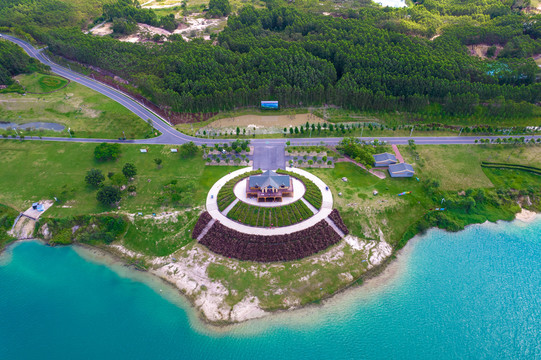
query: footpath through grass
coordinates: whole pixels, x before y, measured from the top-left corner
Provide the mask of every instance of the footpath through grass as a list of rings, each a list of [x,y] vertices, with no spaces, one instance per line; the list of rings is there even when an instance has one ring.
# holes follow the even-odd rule
[[[0,94],[0,121],[21,124],[33,122],[49,122],[63,125],[65,129],[60,132],[48,130],[27,129],[23,126],[22,134],[26,136],[60,136],[69,137],[67,130],[71,127],[72,137],[91,138],[142,138],[155,136],[153,130],[146,122],[121,105],[101,94],[79,84],[72,82],[65,87],[59,89],[65,79],[59,77],[36,73],[21,75],[16,77],[29,91],[42,92],[53,89],[59,90],[46,94],[29,94],[23,95],[16,93]],[[9,136],[16,133],[0,129],[0,135],[5,134]]]

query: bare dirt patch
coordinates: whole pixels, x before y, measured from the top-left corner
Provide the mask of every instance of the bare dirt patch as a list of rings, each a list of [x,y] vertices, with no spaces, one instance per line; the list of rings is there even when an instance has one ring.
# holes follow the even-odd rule
[[[470,55],[475,56],[477,56],[481,58],[485,59],[488,57],[486,56],[487,50],[493,45],[486,44],[478,44],[474,45],[469,45],[468,48],[470,52]],[[500,52],[503,48],[503,46],[499,45],[494,45],[496,47],[495,56],[496,57]]]

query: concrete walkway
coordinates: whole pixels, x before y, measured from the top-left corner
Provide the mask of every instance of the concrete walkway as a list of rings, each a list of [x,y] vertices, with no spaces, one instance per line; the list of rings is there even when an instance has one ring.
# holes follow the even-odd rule
[[[231,209],[240,201],[238,198],[236,199],[227,207],[226,208],[222,213],[223,213],[223,215],[227,216],[227,215]]]
[[[216,221],[215,219],[211,219],[209,222],[201,232],[199,236],[197,237],[197,241],[200,241],[206,234],[214,224]]]
[[[206,208],[209,213],[215,221],[220,221],[223,225],[234,230],[248,234],[271,236],[272,235],[283,235],[307,229],[315,225],[322,220],[326,219],[332,210],[333,203],[333,199],[331,191],[326,189],[327,185],[316,176],[303,170],[295,168],[286,168],[286,170],[300,175],[310,180],[319,187],[322,193],[322,207],[315,215],[304,221],[293,225],[277,228],[267,228],[253,227],[238,223],[228,218],[218,210],[217,196],[220,189],[230,180],[238,176],[253,170],[248,167],[233,172],[219,179],[212,187],[207,195]]]
[[[395,144],[392,144],[392,148],[399,163],[404,163],[404,160],[399,150]]]

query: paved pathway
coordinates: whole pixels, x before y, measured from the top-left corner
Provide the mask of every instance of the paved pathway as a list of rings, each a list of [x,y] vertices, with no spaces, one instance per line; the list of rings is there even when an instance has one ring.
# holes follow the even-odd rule
[[[392,148],[399,163],[404,163],[404,160],[396,144],[392,144]]]
[[[328,217],[325,220],[335,231],[341,238],[345,237],[345,235],[332,220]]]
[[[316,214],[318,210],[303,197],[302,196],[301,201],[315,214]]]
[[[211,219],[207,225],[205,227],[197,238],[197,241],[200,241],[206,234],[214,224],[216,221],[215,219]]]
[[[206,208],[210,215],[225,226],[243,233],[249,234],[270,236],[271,235],[283,235],[309,228],[328,217],[332,210],[333,203],[333,199],[331,191],[326,189],[326,184],[316,176],[303,170],[294,168],[286,168],[287,171],[296,173],[307,178],[316,184],[322,192],[322,208],[313,216],[306,220],[296,224],[288,226],[276,228],[262,228],[249,226],[238,223],[228,218],[218,210],[217,195],[220,189],[230,180],[239,175],[249,172],[253,168],[247,167],[233,172],[219,179],[212,187],[207,195]]]
[[[254,146],[253,167],[254,169],[269,170],[284,169],[286,165],[285,154],[285,144],[258,144]]]
[[[222,213],[224,216],[228,216],[227,215],[231,209],[240,201],[238,198],[236,199],[227,207],[226,208]]]

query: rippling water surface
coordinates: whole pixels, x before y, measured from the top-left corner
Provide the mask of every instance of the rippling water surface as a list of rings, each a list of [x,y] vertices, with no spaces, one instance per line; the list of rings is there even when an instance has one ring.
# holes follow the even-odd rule
[[[385,275],[360,288],[349,291],[321,307],[310,308],[217,331],[201,324],[187,305],[170,289],[144,274],[133,272],[116,264],[103,264],[89,255],[68,247],[50,248],[33,241],[16,244],[0,257],[0,359],[323,359],[540,359],[541,353],[541,218],[533,223],[503,223],[472,226],[460,233],[450,234],[435,230],[413,241]]]

